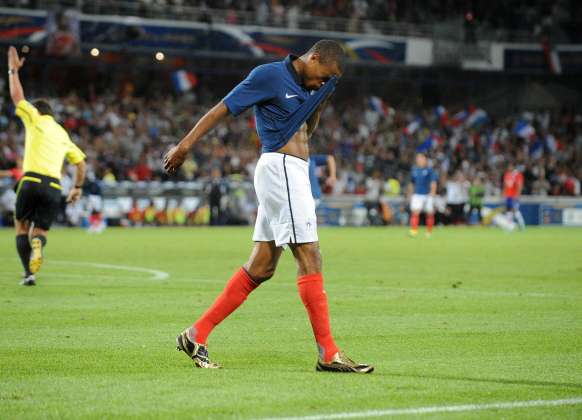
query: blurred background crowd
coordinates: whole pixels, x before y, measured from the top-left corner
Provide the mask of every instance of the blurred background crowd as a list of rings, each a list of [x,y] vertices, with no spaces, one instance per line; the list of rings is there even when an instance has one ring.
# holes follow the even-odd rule
[[[457,26],[458,20],[462,21],[468,40],[486,39],[530,41],[535,40],[544,32],[551,31],[556,42],[580,42],[582,38],[579,28],[582,23],[582,12],[575,0],[512,0],[491,2],[486,0],[215,0],[59,0],[5,0],[8,6],[32,8],[44,8],[56,5],[74,7],[85,13],[115,15],[130,15],[154,18],[166,18],[213,23],[239,24],[340,31],[374,33],[406,32],[410,35],[421,34],[426,35],[436,31],[447,31],[447,26]]]
[[[502,175],[508,163],[513,161],[525,176],[524,194],[579,196],[582,175],[582,112],[573,108],[533,113],[523,110],[511,115],[496,117],[483,110],[470,107],[466,109],[426,108],[416,113],[409,109],[393,109],[378,97],[357,97],[341,101],[331,101],[311,142],[312,153],[333,155],[338,163],[337,182],[333,188],[325,187],[328,194],[358,194],[374,199],[382,195],[397,196],[405,194],[410,170],[416,150],[427,153],[439,175],[439,192],[445,196],[450,195],[450,182],[460,183],[461,200],[466,202],[469,186],[475,182],[483,184],[487,196],[499,195]],[[72,93],[61,98],[52,98],[57,120],[63,123],[75,141],[88,155],[88,179],[108,184],[126,180],[137,181],[193,180],[210,179],[212,174],[251,181],[260,150],[251,111],[239,118],[229,118],[196,147],[177,175],[170,178],[163,172],[161,157],[170,146],[178,142],[219,98],[203,101],[196,94],[158,98],[137,97],[130,94],[105,94],[87,100]],[[0,169],[17,167],[23,154],[23,129],[7,102],[2,102]]]

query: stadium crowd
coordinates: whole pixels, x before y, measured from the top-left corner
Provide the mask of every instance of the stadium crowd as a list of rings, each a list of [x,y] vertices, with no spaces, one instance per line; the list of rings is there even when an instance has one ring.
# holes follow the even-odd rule
[[[400,27],[401,34],[419,34],[420,26],[429,27],[435,23],[443,24],[464,22],[465,30],[473,31],[487,38],[511,39],[513,33],[519,31],[534,39],[542,28],[551,28],[555,42],[580,42],[581,36],[577,29],[582,23],[582,10],[575,1],[567,0],[550,1],[544,0],[515,0],[499,2],[492,2],[485,0],[448,0],[444,1],[428,0],[250,0],[235,1],[231,0],[127,0],[123,1],[111,0],[85,1],[73,0],[66,1],[7,0],[7,6],[31,8],[73,7],[90,14],[127,15],[160,18],[184,19],[212,23],[247,24],[295,28],[306,28],[355,32],[383,32],[396,29],[382,24],[409,24],[410,28]]]
[[[485,187],[487,196],[498,195],[502,173],[509,160],[515,161],[525,178],[523,194],[579,196],[582,177],[582,112],[572,110],[536,113],[527,112],[500,118],[487,115],[481,110],[463,110],[458,115],[438,116],[434,109],[426,109],[416,114],[408,110],[396,110],[381,103],[371,107],[372,99],[363,97],[356,100],[334,103],[327,108],[312,141],[312,152],[334,155],[338,162],[338,180],[332,193],[370,195],[402,195],[416,150],[423,150],[430,156],[440,176],[439,187],[445,195],[451,180],[467,184],[478,178]],[[61,121],[81,148],[87,152],[89,178],[107,183],[124,180],[147,181],[168,179],[161,166],[161,157],[171,144],[176,143],[217,99],[201,102],[192,94],[155,100],[132,96],[108,94],[89,100],[71,94],[54,101],[57,119]],[[175,179],[188,180],[209,178],[213,169],[219,169],[223,176],[237,175],[251,181],[259,148],[250,110],[243,118],[231,118],[221,125],[196,148]],[[0,169],[9,169],[17,164],[23,152],[23,130],[6,103],[2,103]],[[471,111],[482,113],[479,119],[471,118]]]

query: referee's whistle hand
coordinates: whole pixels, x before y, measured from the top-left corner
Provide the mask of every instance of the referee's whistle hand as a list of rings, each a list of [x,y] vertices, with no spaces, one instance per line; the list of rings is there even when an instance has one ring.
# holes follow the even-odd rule
[[[171,174],[175,172],[183,163],[186,157],[186,151],[182,150],[179,146],[174,146],[167,152],[163,159],[164,169],[167,173]]]

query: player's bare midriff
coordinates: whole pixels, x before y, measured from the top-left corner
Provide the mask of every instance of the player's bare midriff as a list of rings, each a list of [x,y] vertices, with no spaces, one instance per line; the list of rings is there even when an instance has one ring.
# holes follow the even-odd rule
[[[309,157],[309,148],[308,141],[307,124],[304,123],[300,128],[298,132],[294,134],[290,141],[284,146],[277,151],[277,152],[295,156],[302,159],[307,161]]]

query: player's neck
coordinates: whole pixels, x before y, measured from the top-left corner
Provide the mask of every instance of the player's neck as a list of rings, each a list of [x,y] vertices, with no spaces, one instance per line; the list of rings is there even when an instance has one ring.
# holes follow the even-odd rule
[[[304,60],[304,56],[301,56],[291,62],[298,76],[303,80],[304,69],[306,64]]]

